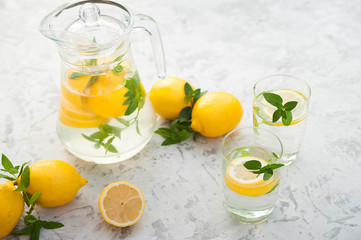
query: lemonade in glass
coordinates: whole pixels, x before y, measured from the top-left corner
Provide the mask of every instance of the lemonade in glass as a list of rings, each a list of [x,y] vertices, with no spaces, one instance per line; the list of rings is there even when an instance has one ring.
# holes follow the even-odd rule
[[[295,77],[284,75],[276,75],[264,78],[258,81],[254,86],[253,117],[253,123],[255,127],[261,127],[270,131],[277,135],[283,143],[284,151],[282,162],[287,165],[291,163],[296,159],[302,143],[306,127],[306,122],[309,110],[309,103],[311,92],[310,88],[306,82]]]
[[[226,208],[237,221],[244,223],[259,223],[267,219],[273,210],[277,195],[280,178],[280,168],[284,164],[278,164],[279,157],[281,157],[283,151],[282,144],[276,135],[270,132],[260,128],[248,127],[232,131],[224,137],[221,148],[222,156],[222,174],[224,182],[223,186],[225,196]]]

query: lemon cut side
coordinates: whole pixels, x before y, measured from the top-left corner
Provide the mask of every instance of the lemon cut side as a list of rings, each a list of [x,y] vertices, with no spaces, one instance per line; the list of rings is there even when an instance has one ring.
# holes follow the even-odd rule
[[[142,216],[144,211],[145,206],[145,202],[144,197],[140,189],[136,186],[128,182],[123,181],[119,181],[108,185],[103,191],[99,199],[99,207],[101,214],[106,222],[118,227],[124,227],[132,225],[138,222]]]

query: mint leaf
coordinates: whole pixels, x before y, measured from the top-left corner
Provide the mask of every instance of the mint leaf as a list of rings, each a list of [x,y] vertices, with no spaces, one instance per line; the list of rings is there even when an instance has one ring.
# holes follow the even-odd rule
[[[120,63],[112,69],[112,72],[116,75],[120,73],[121,71],[122,73],[123,68]]]
[[[144,105],[146,95],[144,90],[141,86],[138,72],[134,72],[136,73],[132,76],[132,78],[126,80],[125,86],[128,90],[125,94],[124,96],[128,99],[124,101],[123,105],[128,105],[128,107],[125,113],[126,117],[127,116],[131,114],[138,108],[139,111]]]
[[[13,232],[10,234],[14,235],[18,235],[16,236],[23,235],[30,235],[34,228],[34,226],[35,225],[31,224],[22,229],[16,232]]]
[[[189,104],[192,100],[194,98],[190,95],[186,95],[184,98],[184,99],[185,104]]]
[[[182,129],[178,134],[176,138],[177,140],[182,141],[188,139],[190,136],[190,132],[184,129]]]
[[[31,197],[31,194],[24,192],[23,193],[23,197],[24,201],[28,207],[31,205],[29,201]]]
[[[114,119],[121,123],[127,127],[131,126],[130,125],[130,121],[124,119],[119,117],[118,117]]]
[[[24,217],[24,221],[26,225],[29,225],[35,223],[37,221],[38,221],[35,216],[31,215],[27,215]]]
[[[20,169],[18,177],[22,174],[24,167],[29,163],[31,162],[29,161],[24,163],[23,163]]]
[[[283,100],[282,99],[279,95],[271,93],[263,93],[263,95],[266,101],[272,105],[278,108],[281,104],[282,107],[282,105]]]
[[[81,134],[83,137],[90,141],[97,143],[99,141],[95,138],[93,138],[84,134]]]
[[[190,120],[191,118],[192,108],[190,107],[187,107],[183,108],[179,114],[179,120],[180,122],[184,122]]]
[[[3,154],[2,153],[2,157],[1,159],[2,165],[4,168],[5,172],[8,172],[12,174],[16,174],[17,173],[17,169],[16,169],[8,158]]]
[[[12,177],[2,174],[0,174],[0,178],[4,178],[10,180],[11,181],[15,181],[16,179]]]
[[[256,170],[261,169],[262,165],[260,161],[256,160],[251,160],[249,161],[248,161],[244,163],[243,162],[243,166],[249,170]]]
[[[55,229],[60,228],[65,226],[63,224],[59,222],[49,221],[40,221],[43,228],[48,229]]]
[[[193,91],[193,89],[187,81],[184,86],[184,91],[186,95],[190,95]]]
[[[42,227],[40,222],[38,221],[33,224],[34,226],[34,227],[30,235],[30,240],[39,240],[40,233],[41,227]]]
[[[164,146],[175,144],[180,142],[180,141],[172,139],[173,138],[167,138],[166,140],[165,138],[165,142],[164,140],[161,145]]]
[[[86,75],[86,74],[79,72],[72,72],[72,73],[69,78],[72,79],[76,79],[82,76]]]
[[[140,131],[138,118],[136,121],[136,129],[137,133],[141,136],[142,135]]]
[[[282,110],[279,109],[277,110],[273,113],[272,122],[276,122],[281,118],[282,114]]]
[[[31,197],[29,201],[30,205],[33,205],[38,199],[41,195],[41,192],[37,192],[35,193],[31,196]]]
[[[279,156],[274,152],[272,152],[273,156],[278,159],[279,159]]]
[[[23,171],[22,176],[21,174],[21,179],[19,183],[18,188],[13,191],[20,191],[18,192],[25,191],[27,189],[30,183],[30,170],[29,166],[26,166]]]
[[[284,164],[269,164],[265,166],[260,170],[273,170],[284,166]]]
[[[292,101],[288,102],[285,104],[284,105],[285,110],[287,111],[291,111],[297,106],[298,102],[296,101]]]
[[[193,99],[194,103],[195,104],[203,95],[207,94],[208,91],[202,91],[204,92],[199,92],[201,93],[197,94],[194,96],[194,101]]]
[[[263,178],[264,182],[265,181],[269,180],[272,176],[273,174],[273,170],[268,170],[264,173]]]
[[[160,128],[156,130],[155,133],[160,135],[161,136],[165,138],[172,138],[176,133],[175,131],[167,128]]]
[[[289,126],[291,124],[292,120],[292,113],[289,111],[284,111],[282,114],[282,122],[285,126]]]
[[[106,152],[110,151],[114,153],[117,153],[118,152],[113,145],[111,144],[115,138],[114,136],[109,139],[108,140],[104,145]],[[113,148],[111,147],[113,146]]]
[[[174,131],[176,129],[179,122],[179,119],[176,119],[172,121],[170,125],[170,130]]]
[[[11,181],[15,181],[16,179],[16,178],[2,174],[0,174],[0,178],[3,178]]]

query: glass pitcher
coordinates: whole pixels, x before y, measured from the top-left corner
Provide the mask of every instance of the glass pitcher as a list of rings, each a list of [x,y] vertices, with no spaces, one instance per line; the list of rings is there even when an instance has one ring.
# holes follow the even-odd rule
[[[135,15],[127,8],[116,1],[87,0],[65,4],[54,10],[42,20],[39,28],[41,33],[56,43],[61,59],[61,90],[60,105],[57,124],[57,134],[63,145],[74,155],[84,160],[101,164],[118,162],[132,157],[144,148],[151,138],[156,126],[156,114],[140,80],[130,47],[130,34],[137,30],[144,30],[149,34],[156,62],[157,73],[159,78],[165,78],[165,61],[162,43],[157,26],[153,19],[147,16],[139,14]]]

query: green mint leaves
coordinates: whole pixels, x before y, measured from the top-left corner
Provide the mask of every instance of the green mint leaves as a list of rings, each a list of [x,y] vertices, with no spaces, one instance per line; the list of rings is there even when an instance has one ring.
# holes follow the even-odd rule
[[[184,90],[186,95],[184,99],[185,104],[189,104],[191,101],[192,108],[197,101],[197,100],[207,93],[209,91],[205,91],[201,92],[201,89],[197,88],[199,89],[193,90],[193,89],[187,81],[184,86]]]
[[[189,138],[194,131],[190,128],[191,122],[187,121],[183,121],[183,123],[179,118],[177,119],[176,119],[171,123],[170,128],[159,128],[159,129],[155,131],[155,133],[160,135],[161,136],[165,139],[161,145],[163,146],[175,144],[183,141]]]
[[[40,235],[40,232],[41,228],[50,229],[55,229],[60,228],[65,226],[62,223],[50,221],[43,221],[38,219],[34,216],[29,214],[24,217],[24,221],[26,225],[26,227],[16,232],[13,232],[12,235],[30,235],[30,240],[38,240]]]
[[[116,75],[120,73],[121,71],[122,73],[123,68],[120,63],[112,69],[112,72]]]
[[[126,94],[124,96],[128,99],[124,101],[123,105],[128,105],[128,107],[125,113],[126,117],[127,116],[133,113],[136,109],[140,110],[144,106],[146,94],[145,91],[141,85],[139,77],[138,72],[134,72],[136,73],[132,76],[132,78],[126,80],[125,86],[128,90]]]
[[[273,170],[274,170],[283,166],[285,165],[283,164],[269,164],[263,167],[262,166],[261,162],[257,160],[250,160],[246,162],[243,165],[246,169],[251,170],[252,173],[257,174],[264,174],[263,176],[263,180],[266,181],[270,179],[273,175]]]
[[[30,169],[28,165],[29,162],[25,162],[20,166],[14,166],[8,158],[2,153],[1,160],[1,165],[4,167],[0,171],[10,174],[10,176],[4,174],[0,174],[0,178],[4,178],[14,182],[14,185],[18,187],[14,190],[22,193],[24,201],[29,209],[25,211],[26,215],[24,218],[24,220],[26,227],[16,232],[10,233],[13,235],[30,235],[30,240],[38,240],[40,235],[41,228],[50,229],[54,229],[59,228],[65,226],[61,223],[57,222],[53,222],[43,221],[39,219],[32,215],[32,213],[36,206],[36,202],[41,195],[41,192],[37,192],[32,195],[26,192],[25,192],[28,187],[30,183]]]
[[[121,139],[121,128],[116,127],[106,124],[102,125],[99,125],[98,128],[100,130],[94,133],[89,136],[82,134],[83,137],[90,141],[95,143],[94,147],[98,149],[101,145],[105,150],[107,154],[107,152],[118,153],[117,149],[115,147],[112,143],[113,141],[116,137],[120,139]]]
[[[178,118],[172,121],[169,128],[160,128],[154,132],[165,138],[161,145],[163,146],[175,144],[183,141],[189,138],[193,132],[193,140],[196,141],[197,135],[198,133],[194,131],[191,127],[192,111],[193,107],[197,100],[207,93],[207,91],[201,92],[201,89],[194,90],[187,81],[184,86],[184,90],[185,94],[184,100],[185,104],[191,103],[191,106],[184,107],[180,112]]]
[[[273,114],[272,118],[272,122],[277,122],[282,116],[282,122],[285,126],[289,126],[291,124],[292,120],[292,115],[291,111],[297,106],[298,102],[296,101],[292,101],[288,102],[283,105],[283,100],[279,95],[272,93],[263,93],[263,95],[266,101],[277,108]]]

